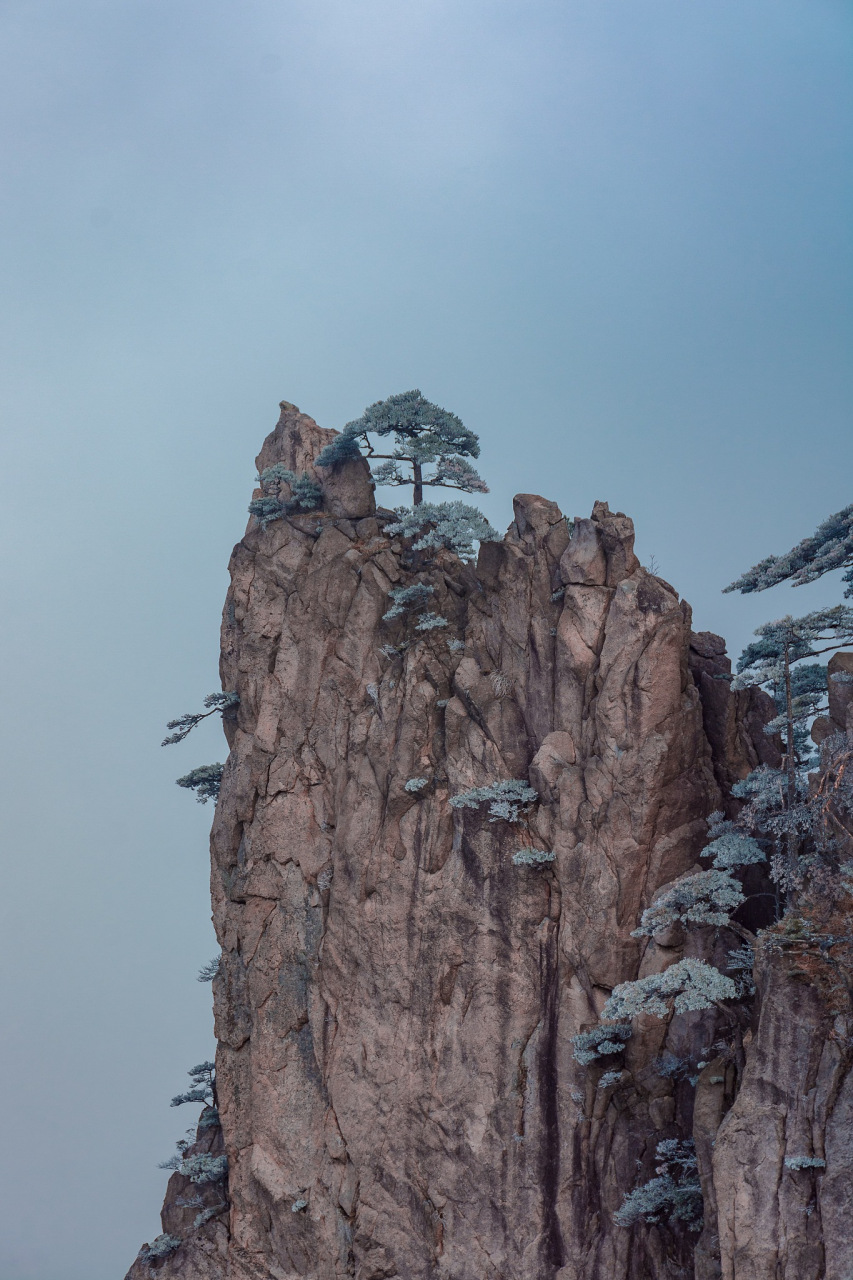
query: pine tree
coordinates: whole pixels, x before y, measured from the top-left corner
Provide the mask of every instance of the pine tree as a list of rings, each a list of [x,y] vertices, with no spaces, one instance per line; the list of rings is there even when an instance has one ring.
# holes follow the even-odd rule
[[[248,508],[249,513],[257,517],[263,530],[275,520],[281,519],[295,512],[314,510],[322,506],[322,489],[304,471],[300,477],[281,463],[277,463],[260,473],[258,480],[262,493],[261,498],[253,499]]]
[[[809,834],[820,843],[820,818],[809,790],[807,771],[815,762],[808,749],[808,725],[822,707],[827,694],[826,666],[805,661],[837,650],[853,641],[853,608],[839,605],[795,618],[789,616],[762,625],[755,632],[759,639],[746,647],[738,662],[734,688],[757,686],[765,688],[774,699],[778,715],[765,726],[766,734],[782,733],[784,742],[783,773],[764,766],[733,787],[734,795],[748,802],[740,820],[785,846],[784,858],[780,850],[770,863],[774,881],[789,894],[800,884],[800,853],[803,837]],[[743,587],[747,590],[765,589],[761,587]]]
[[[391,536],[397,534],[413,539],[412,550],[417,551],[445,547],[453,551],[464,560],[474,556],[474,541],[496,541],[500,537],[477,508],[459,501],[444,503],[422,503],[416,507],[396,509],[397,520],[385,525],[385,533]]]
[[[376,484],[398,486],[411,485],[413,489],[413,506],[423,503],[423,489],[429,485],[469,492],[489,492],[486,484],[467,459],[480,456],[478,436],[463,425],[456,415],[426,400],[419,390],[412,390],[369,405],[360,419],[348,423],[343,430],[317,457],[314,464],[320,467],[331,467],[349,459],[362,456],[382,461],[372,472]],[[385,437],[393,434],[396,448],[389,454],[375,452],[370,436]],[[435,470],[428,476],[423,468],[434,464]]]
[[[235,692],[220,692],[207,695],[202,702],[206,710],[201,713],[186,713],[174,720],[167,723],[167,728],[177,731],[163,739],[162,746],[176,744],[184,740],[195,727],[205,719],[218,713],[223,715],[230,708],[239,704],[240,700],[239,695]]]
[[[848,584],[845,594],[848,598],[853,597],[853,504],[826,519],[811,536],[804,539],[783,556],[770,556],[759,562],[726,588],[726,592],[738,591],[748,593],[761,591],[788,580],[795,586],[816,580],[826,573],[839,568],[847,569],[842,580]]]

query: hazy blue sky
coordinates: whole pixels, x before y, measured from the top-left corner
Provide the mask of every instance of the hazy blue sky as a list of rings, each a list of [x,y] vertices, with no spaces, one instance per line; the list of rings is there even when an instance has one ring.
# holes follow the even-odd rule
[[[0,1276],[5,1280],[120,1280],[142,1241],[154,1237],[166,1175],[156,1168],[191,1117],[167,1106],[189,1067],[213,1049],[208,993],[194,973],[216,951],[209,920],[206,835],[212,812],[172,785],[175,775],[225,752],[212,724],[178,747],[160,751],[164,723],[217,687],[218,624],[231,545],[242,535],[256,452],[284,397],[338,428],[371,401],[416,385],[481,434],[486,513],[499,528],[510,522],[513,491],[540,491],[580,515],[599,497],[636,518],[639,551],[694,604],[696,625],[726,633],[737,652],[759,620],[837,599],[837,583],[749,598],[720,596],[720,588],[762,555],[784,549],[850,500],[853,14],[848,0],[85,0],[6,0],[0,11],[2,142],[2,632],[5,882],[2,911]]]

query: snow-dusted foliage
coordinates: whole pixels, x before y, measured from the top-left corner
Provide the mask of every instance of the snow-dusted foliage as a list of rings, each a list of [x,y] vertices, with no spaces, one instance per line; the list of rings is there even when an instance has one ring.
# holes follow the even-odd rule
[[[556,857],[555,853],[532,848],[522,848],[513,854],[512,861],[515,866],[525,866],[540,867],[555,861]]]
[[[815,1157],[800,1156],[798,1157],[786,1158],[784,1162],[786,1168],[795,1171],[799,1171],[812,1168],[817,1169],[822,1169],[826,1168],[826,1164],[825,1160]]]
[[[406,782],[404,788],[408,793],[418,793],[429,786],[429,779],[424,777],[413,777]]]
[[[317,457],[315,466],[330,467],[359,456],[381,460],[371,473],[378,485],[413,485],[414,506],[423,501],[423,488],[429,486],[445,487],[466,492],[489,492],[485,483],[467,458],[480,456],[478,437],[464,425],[456,415],[428,401],[418,389],[391,396],[368,407],[361,418],[347,424],[342,431]],[[394,446],[392,454],[377,453],[370,436],[385,437],[394,436]],[[424,472],[424,468],[433,464],[435,468],[429,475]]]
[[[853,608],[838,605],[796,618],[789,616],[760,626],[755,633],[759,638],[745,649],[738,662],[738,674],[733,683],[733,689],[755,685],[764,687],[774,699],[778,714],[764,727],[767,734],[783,733],[787,750],[792,750],[799,761],[804,764],[810,751],[808,724],[823,706],[827,697],[826,667],[819,663],[802,663],[804,659],[827,653],[853,641]]]
[[[198,972],[197,980],[200,982],[211,982],[219,974],[221,961],[221,953],[206,963]]]
[[[223,1155],[216,1156],[205,1153],[200,1153],[187,1157],[181,1162],[178,1171],[192,1182],[198,1185],[212,1184],[223,1181],[227,1175],[228,1167],[227,1157]]]
[[[578,1033],[572,1037],[573,1057],[582,1065],[587,1065],[600,1057],[612,1055],[623,1051],[625,1044],[632,1034],[631,1023],[600,1024],[589,1031]]]
[[[671,1008],[676,1014],[709,1008],[721,1001],[737,998],[738,989],[734,981],[703,961],[689,957],[678,961],[662,972],[616,986],[604,1006],[601,1016],[606,1019],[631,1019],[642,1014],[649,1014],[662,1018],[667,1016]]]
[[[810,793],[810,786],[806,772],[799,768],[792,777],[784,770],[762,766],[732,786],[732,795],[746,802],[737,822],[756,831],[773,843],[770,862],[772,880],[785,892],[795,890],[802,882],[803,867],[799,858],[790,859],[789,842],[792,838],[798,844],[806,836],[820,847],[825,817],[823,807]]]
[[[811,536],[804,539],[783,556],[769,556],[754,566],[724,590],[748,593],[762,591],[781,582],[790,581],[794,586],[810,582],[835,569],[847,568],[842,580],[848,584],[845,595],[853,598],[853,504],[826,519]]]
[[[640,1221],[657,1224],[663,1220],[670,1223],[683,1222],[692,1230],[700,1230],[703,1224],[703,1201],[693,1140],[668,1139],[657,1144],[656,1153],[658,1160],[656,1171],[657,1176],[628,1194],[614,1217],[617,1224],[628,1228]]]
[[[755,960],[754,948],[745,943],[742,947],[728,951],[728,957],[727,972],[734,974],[742,995],[751,995],[755,993],[755,985],[753,979],[753,972]]]
[[[192,1088],[188,1091],[172,1098],[170,1105],[174,1107],[189,1103],[201,1102],[206,1105],[213,1103],[215,1098],[215,1064],[211,1061],[205,1061],[187,1071],[192,1083]]]
[[[205,803],[211,799],[215,801],[219,794],[224,767],[220,762],[198,767],[176,780],[176,784],[183,788],[195,790],[198,803]]]
[[[425,612],[420,617],[415,627],[416,631],[422,632],[446,628],[449,624],[447,619],[432,612]]]
[[[151,1261],[167,1257],[177,1250],[181,1243],[180,1238],[164,1233],[157,1237],[149,1244],[141,1249],[139,1256],[144,1261]]]
[[[844,644],[853,638],[853,608],[838,605],[795,618],[790,615],[761,625],[754,633],[760,638],[746,647],[738,661],[738,675],[732,683],[735,688],[758,684],[776,686],[782,681],[784,656],[786,650],[791,664]],[[822,673],[825,669],[819,664],[814,664],[805,678],[803,692],[807,692],[810,684],[819,687]]]
[[[702,851],[701,858],[711,857],[713,868],[726,871],[766,861],[766,855],[757,841],[751,836],[740,830],[734,822],[727,820],[721,811],[716,811],[708,817],[711,840]]]
[[[494,541],[499,539],[499,535],[477,508],[457,501],[442,503],[422,503],[414,508],[396,508],[397,520],[386,525],[384,532],[391,536],[398,534],[404,537],[416,539],[413,543],[414,550],[445,547],[453,551],[463,559],[471,559],[474,555],[474,541]]]
[[[167,723],[167,728],[177,731],[163,739],[162,746],[175,744],[184,740],[188,735],[201,721],[217,713],[222,714],[230,708],[239,704],[240,700],[239,695],[235,692],[219,692],[207,695],[203,700],[204,712],[198,713],[187,713]]]
[[[314,510],[322,505],[322,488],[304,472],[300,476],[278,463],[263,471],[258,478],[262,491],[262,497],[252,500],[248,509],[250,514],[256,516],[264,529],[272,522],[300,510]],[[289,493],[282,493],[282,485],[287,485]]]
[[[614,1085],[620,1081],[622,1077],[622,1071],[607,1071],[600,1078],[597,1085],[597,1090],[604,1090]]]
[[[434,586],[426,583],[415,583],[410,586],[390,589],[389,596],[393,602],[392,606],[383,616],[383,621],[392,621],[399,617],[403,616],[410,610],[424,607],[435,590]]]
[[[523,780],[507,780],[480,787],[473,788],[450,798],[450,805],[455,808],[476,808],[485,803],[489,804],[490,821],[504,820],[513,823],[518,821],[522,813],[527,811],[538,798],[538,793]]]
[[[712,869],[683,877],[665,890],[643,914],[639,927],[631,932],[634,937],[651,936],[677,922],[723,926],[728,923],[731,912],[744,902],[745,898],[737,881],[726,871]]]

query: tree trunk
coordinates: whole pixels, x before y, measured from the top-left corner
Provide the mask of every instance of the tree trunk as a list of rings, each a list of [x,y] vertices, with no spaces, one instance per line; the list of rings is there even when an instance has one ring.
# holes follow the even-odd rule
[[[794,722],[792,700],[790,657],[790,646],[787,639],[784,646],[784,660],[786,711],[786,766],[787,788],[786,806],[790,814],[794,807],[796,799],[796,776],[794,746]],[[787,833],[787,857],[789,875],[792,887],[796,873],[797,851],[796,833],[790,828]]]
[[[421,505],[423,501],[423,489],[422,468],[420,463],[413,461],[414,484],[413,495],[413,506]]]

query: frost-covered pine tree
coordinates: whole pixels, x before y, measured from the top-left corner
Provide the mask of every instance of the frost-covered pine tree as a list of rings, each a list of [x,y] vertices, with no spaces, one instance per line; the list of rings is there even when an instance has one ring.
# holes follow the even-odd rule
[[[795,618],[789,616],[758,629],[759,640],[747,647],[738,664],[737,687],[755,683],[767,689],[775,699],[778,714],[766,731],[783,733],[785,744],[784,772],[762,768],[734,787],[735,795],[747,801],[740,820],[774,839],[779,847],[771,863],[775,882],[790,892],[801,884],[801,847],[805,836],[814,851],[827,854],[833,847],[840,812],[842,828],[847,831],[847,820],[853,813],[853,796],[845,779],[853,755],[849,739],[825,743],[817,787],[811,786],[805,772],[816,760],[806,753],[809,723],[820,708],[827,689],[825,666],[803,661],[848,645],[853,641],[853,609],[841,605]],[[827,518],[810,537],[805,538],[784,555],[764,558],[724,590],[757,593],[786,581],[796,586],[811,582],[832,571],[845,568],[846,597],[853,597],[853,504]],[[844,673],[836,673],[835,679],[845,680]]]
[[[734,788],[735,794],[749,803],[745,820],[753,820],[756,828],[785,843],[784,862],[777,857],[773,865],[774,879],[790,892],[799,882],[798,860],[802,836],[809,832],[814,823],[806,771],[814,762],[808,749],[808,725],[822,707],[827,694],[826,666],[805,661],[839,649],[853,640],[853,608],[839,605],[795,618],[789,616],[760,626],[755,633],[759,638],[745,649],[739,660],[734,687],[761,686],[773,696],[778,715],[765,726],[765,733],[782,733],[785,750],[782,777],[777,770],[756,770]]]
[[[426,400],[418,389],[389,397],[368,407],[361,418],[347,424],[339,435],[324,448],[314,463],[319,467],[332,467],[351,458],[363,457],[378,463],[371,471],[376,484],[412,487],[412,506],[396,508],[398,520],[386,526],[386,532],[415,539],[414,550],[445,546],[465,559],[474,555],[473,541],[496,540],[498,535],[478,509],[460,501],[437,503],[424,501],[424,488],[439,487],[468,493],[489,492],[486,483],[468,460],[480,456],[479,438],[454,414]],[[378,452],[373,439],[389,436],[394,438],[393,452]]]
[[[295,512],[315,510],[322,505],[322,489],[303,471],[301,477],[279,462],[262,471],[258,477],[258,482],[261,489],[261,497],[252,500],[248,508],[249,513],[257,517],[263,530],[271,523]]]
[[[488,492],[488,487],[467,459],[479,457],[480,449],[477,435],[466,427],[456,415],[428,401],[418,389],[391,396],[369,406],[360,418],[347,424],[342,431],[317,457],[316,466],[330,467],[348,459],[361,456],[382,461],[372,472],[377,485],[413,486],[413,507],[422,504],[424,487],[435,486],[470,492]],[[391,453],[379,453],[374,447],[371,436],[383,438],[393,434],[395,447]],[[429,465],[436,467],[429,475],[425,470]]]
[[[847,585],[845,597],[853,597],[853,504],[826,519],[811,536],[804,539],[783,556],[770,556],[759,562],[726,588],[725,592],[738,591],[745,593],[760,592],[787,580],[796,586],[816,580],[828,572],[840,568],[847,569],[842,579]]]
[[[729,972],[743,975],[735,979],[708,962],[688,956],[658,973],[617,985],[603,1007],[600,1025],[573,1038],[575,1059],[585,1066],[601,1056],[618,1053],[630,1035],[632,1020],[645,1014],[664,1019],[696,1010],[719,1008],[731,1025],[737,1061],[742,1060],[742,1043],[736,1014],[727,1006],[750,990],[750,976],[746,973],[744,955],[752,956],[753,935],[731,917],[746,899],[735,871],[765,861],[766,855],[757,841],[718,811],[708,817],[710,840],[699,857],[711,860],[711,868],[682,877],[659,893],[652,905],[645,910],[633,936],[650,938],[677,923],[684,926],[710,925],[731,930],[747,944],[737,953],[729,952]]]
[[[223,714],[230,708],[239,704],[240,700],[239,695],[235,692],[220,692],[209,694],[204,698],[203,703],[206,711],[198,713],[186,713],[172,721],[167,722],[167,728],[175,731],[163,740],[162,746],[177,744],[185,739],[194,728],[205,719],[216,714]]]
[[[200,1102],[206,1106],[215,1108],[217,1104],[215,1066],[214,1062],[207,1060],[190,1069],[187,1073],[190,1077],[192,1084],[191,1089],[172,1098],[170,1105],[174,1107],[190,1103]]]

